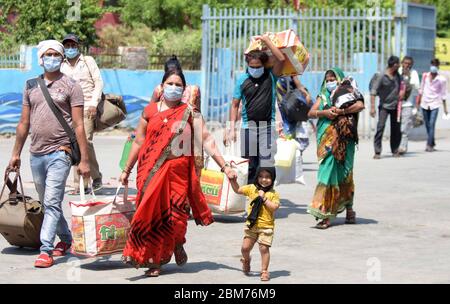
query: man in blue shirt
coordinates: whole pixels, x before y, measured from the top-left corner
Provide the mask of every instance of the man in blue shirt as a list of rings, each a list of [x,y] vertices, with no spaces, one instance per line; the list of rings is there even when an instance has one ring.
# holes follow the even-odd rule
[[[269,49],[273,55],[274,59],[273,68],[266,68],[269,58],[265,52],[257,50],[249,52],[246,56],[246,60],[248,67],[246,73],[238,79],[233,96],[233,99],[230,111],[230,128],[226,133],[223,144],[227,145],[232,141],[236,141],[236,124],[240,103],[242,102],[241,148],[242,157],[249,159],[249,173],[248,182],[253,184],[257,168],[261,166],[267,167],[274,166],[274,155],[276,150],[275,135],[276,91],[277,77],[281,75],[283,64],[285,59],[284,55],[271,41],[268,35],[264,35],[259,38]]]

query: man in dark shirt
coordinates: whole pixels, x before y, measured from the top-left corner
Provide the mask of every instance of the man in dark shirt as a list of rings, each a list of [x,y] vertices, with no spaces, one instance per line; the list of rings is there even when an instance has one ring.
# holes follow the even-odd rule
[[[274,156],[276,149],[275,137],[276,87],[277,78],[281,73],[285,58],[283,53],[272,43],[268,35],[263,35],[260,39],[271,51],[275,59],[273,68],[269,69],[265,67],[269,59],[267,54],[261,51],[255,50],[246,55],[246,61],[248,65],[246,73],[239,78],[236,85],[230,112],[230,130],[225,134],[224,143],[226,146],[232,141],[236,141],[236,124],[240,104],[242,100],[241,150],[242,157],[249,159],[249,171],[248,182],[253,183],[258,166],[274,166]]]
[[[390,124],[391,128],[390,141],[391,150],[395,158],[399,156],[398,150],[401,140],[401,124],[397,120],[397,108],[400,95],[405,93],[400,91],[401,77],[398,71],[400,64],[399,58],[395,56],[391,56],[388,60],[388,66],[384,73],[375,80],[370,91],[371,97],[371,109],[370,113],[372,117],[375,117],[376,112],[375,107],[375,97],[378,95],[380,99],[379,106],[379,117],[376,134],[374,140],[374,146],[375,152],[374,159],[380,159],[380,155],[382,150],[382,139],[384,130],[388,116],[390,116]]]

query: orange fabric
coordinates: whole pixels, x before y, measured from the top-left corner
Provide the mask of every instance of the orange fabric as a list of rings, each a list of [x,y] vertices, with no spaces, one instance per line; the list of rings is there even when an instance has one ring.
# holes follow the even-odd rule
[[[200,183],[195,171],[193,154],[174,159],[166,160],[152,178],[146,189],[142,189],[148,176],[165,148],[169,145],[174,134],[172,130],[174,125],[181,121],[187,107],[185,103],[173,109],[159,112],[155,103],[151,103],[144,109],[148,122],[145,141],[140,151],[137,178],[137,184],[138,190],[136,211],[131,224],[131,228],[127,244],[123,252],[124,260],[138,266],[149,266],[166,261],[172,256],[175,245],[184,244],[187,227],[188,214],[186,210],[188,199],[197,224],[208,225],[213,222],[213,218],[200,187]],[[188,122],[186,130],[191,126]],[[166,123],[162,122],[167,119]]]

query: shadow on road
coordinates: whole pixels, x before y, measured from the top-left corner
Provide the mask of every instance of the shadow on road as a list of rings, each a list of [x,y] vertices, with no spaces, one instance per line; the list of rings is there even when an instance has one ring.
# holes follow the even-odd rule
[[[289,200],[283,199],[281,201],[280,208],[276,211],[275,216],[276,219],[282,218],[286,218],[291,214],[307,214],[307,208],[306,210],[307,205],[298,205]]]
[[[345,214],[343,218],[337,218],[331,221],[331,227],[327,229],[331,229],[336,226],[341,226],[345,225],[346,226],[365,225],[378,224],[378,222],[377,220],[369,219],[364,218],[356,217],[356,224],[345,224]],[[310,228],[315,228],[315,226],[313,226]]]
[[[39,249],[26,248],[14,247],[5,247],[1,252],[2,254],[11,255],[18,255],[27,256],[38,255],[39,253]]]
[[[126,264],[121,261],[115,260],[113,261],[108,258],[99,258],[92,262],[93,263],[85,264],[81,265],[80,268],[86,270],[97,271],[101,271],[116,270],[121,269],[134,268],[130,265]]]
[[[231,215],[213,214],[215,222],[222,223],[241,223],[245,222],[246,218],[246,213],[240,213],[242,214]]]
[[[107,196],[111,196],[116,194],[117,188],[108,187],[108,188],[105,187],[95,192],[96,195]],[[136,195],[137,193],[137,189],[131,188],[129,188],[128,193],[130,195]],[[124,189],[123,188],[119,191],[119,195],[123,194],[124,193]]]
[[[273,279],[280,277],[286,277],[290,276],[291,272],[286,270],[282,270],[280,271],[270,271],[270,278]],[[252,272],[254,271],[250,272],[249,276],[254,277],[260,277],[260,272]]]
[[[165,275],[181,273],[189,274],[192,273],[197,273],[206,270],[213,270],[226,269],[241,272],[243,271],[239,268],[231,267],[227,265],[206,261],[199,262],[187,263],[184,267],[180,267],[174,264],[170,264],[162,267],[161,275]],[[148,277],[144,275],[140,275],[135,277],[127,278],[127,280],[133,282],[138,281],[144,279],[148,279]]]

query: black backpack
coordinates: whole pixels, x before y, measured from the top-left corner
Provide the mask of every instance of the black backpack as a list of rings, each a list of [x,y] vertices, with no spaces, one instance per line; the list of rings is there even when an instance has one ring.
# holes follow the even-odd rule
[[[288,122],[293,123],[304,121],[308,121],[308,113],[311,107],[307,103],[306,99],[301,92],[297,89],[291,90],[291,85],[289,81],[286,81],[287,91],[281,102],[280,107],[280,111],[282,111]]]

